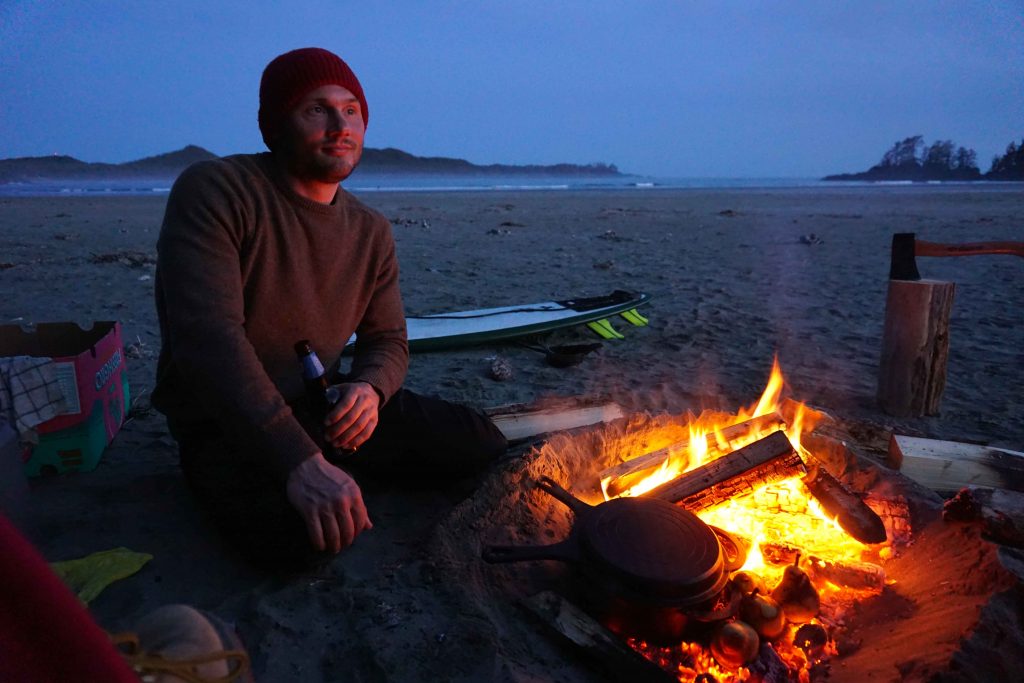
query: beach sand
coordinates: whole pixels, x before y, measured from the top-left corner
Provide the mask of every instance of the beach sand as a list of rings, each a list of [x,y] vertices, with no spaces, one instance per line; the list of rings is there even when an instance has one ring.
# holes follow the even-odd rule
[[[1007,255],[917,260],[923,277],[956,281],[947,384],[939,417],[896,420],[879,413],[874,401],[892,233],[912,232],[929,241],[1021,240],[1024,190],[1015,185],[689,190],[367,193],[360,196],[394,223],[406,310],[416,314],[605,294],[617,288],[651,293],[647,328],[615,322],[626,339],[609,342],[574,368],[553,368],[537,352],[513,344],[413,355],[406,386],[482,408],[565,396],[614,399],[632,413],[674,413],[705,408],[734,409],[757,400],[777,353],[792,394],[846,421],[904,433],[1024,449],[1024,344],[1024,261]],[[136,409],[94,472],[31,481],[31,495],[17,519],[48,560],[62,560],[121,545],[155,557],[140,573],[112,585],[90,605],[103,627],[119,631],[159,604],[185,601],[234,622],[251,651],[260,681],[601,680],[600,675],[572,653],[557,646],[517,608],[509,572],[490,571],[474,558],[482,538],[530,538],[543,532],[521,493],[499,489],[527,479],[519,446],[474,488],[462,481],[438,490],[377,481],[363,483],[374,528],[321,573],[288,579],[265,576],[225,552],[194,506],[177,469],[176,450],[160,415],[145,409],[160,341],[152,294],[155,248],[165,197],[0,198],[0,323],[120,320],[130,350],[127,370]],[[514,375],[501,383],[488,375],[492,357],[506,358]],[[594,340],[585,328],[557,333],[549,343]],[[820,244],[802,244],[799,237],[813,232]]]

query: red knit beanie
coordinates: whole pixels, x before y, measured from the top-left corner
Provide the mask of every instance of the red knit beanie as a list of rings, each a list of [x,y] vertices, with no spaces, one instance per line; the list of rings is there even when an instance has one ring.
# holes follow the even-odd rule
[[[265,144],[272,149],[272,144],[279,135],[283,121],[292,108],[309,92],[325,85],[333,84],[346,88],[359,100],[364,125],[368,124],[368,108],[361,85],[350,67],[335,54],[320,48],[303,48],[288,52],[277,57],[268,64],[263,73],[260,86],[258,122]]]

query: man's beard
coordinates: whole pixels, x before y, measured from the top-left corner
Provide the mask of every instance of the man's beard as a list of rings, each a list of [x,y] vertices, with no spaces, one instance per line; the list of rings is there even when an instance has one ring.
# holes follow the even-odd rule
[[[305,170],[309,176],[321,182],[339,183],[345,179],[354,171],[360,160],[362,149],[358,148],[352,156],[338,157],[332,157],[324,155],[318,155],[309,161]]]

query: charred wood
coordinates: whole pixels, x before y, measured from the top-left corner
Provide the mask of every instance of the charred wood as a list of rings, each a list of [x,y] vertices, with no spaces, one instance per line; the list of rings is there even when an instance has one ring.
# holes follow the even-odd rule
[[[980,523],[983,537],[993,542],[1024,549],[1024,495],[1014,492],[984,488],[964,488],[943,505],[943,517],[946,521]]]
[[[652,490],[645,495],[680,504],[691,510],[699,510],[714,506],[735,497],[749,494],[761,486],[795,476],[803,475],[806,471],[802,459],[794,450],[785,433],[780,431],[686,473]]]
[[[637,680],[670,683],[674,683],[677,679],[631,648],[621,639],[584,612],[557,594],[549,591],[544,591],[524,600],[524,606],[555,634],[577,647],[612,680],[632,683]]]
[[[883,543],[886,539],[886,529],[880,517],[855,494],[848,489],[821,466],[815,468],[803,480],[808,489],[830,516],[834,516],[839,525],[854,538],[866,544]]]
[[[808,573],[815,582],[826,580],[838,586],[858,590],[879,593],[884,589],[886,582],[885,569],[873,563],[856,561],[836,561],[826,560],[813,556],[809,556],[807,564]]]
[[[611,498],[620,495],[667,460],[684,456],[691,445],[688,439],[660,449],[641,455],[607,469],[599,474],[600,481],[608,480],[607,493]],[[706,435],[708,454],[713,457],[735,450],[736,445],[750,439],[753,435],[784,429],[787,423],[776,413],[771,413],[726,427],[718,432]]]

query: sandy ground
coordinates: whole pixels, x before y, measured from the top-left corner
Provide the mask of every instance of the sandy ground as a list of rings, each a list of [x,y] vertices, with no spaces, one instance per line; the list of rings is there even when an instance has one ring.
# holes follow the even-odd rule
[[[879,413],[874,403],[891,233],[911,231],[930,241],[1021,240],[1024,189],[1009,184],[978,188],[920,187],[493,193],[367,193],[362,197],[394,223],[406,308],[413,314],[604,294],[622,288],[652,293],[648,328],[615,323],[627,338],[609,343],[575,368],[550,368],[539,353],[513,345],[415,355],[406,386],[481,407],[535,401],[554,396],[612,397],[631,411],[656,413],[735,407],[757,399],[777,352],[793,394],[844,418],[931,437],[982,442],[1024,451],[1023,261],[1007,256],[918,260],[924,277],[956,281],[948,380],[940,417],[896,421]],[[100,623],[113,630],[129,627],[144,612],[166,602],[189,602],[235,622],[251,651],[260,681],[600,680],[600,674],[549,640],[514,607],[514,588],[474,559],[480,538],[507,535],[517,524],[541,531],[530,512],[480,515],[524,500],[506,487],[526,483],[520,447],[474,489],[461,482],[441,490],[411,489],[386,482],[363,482],[375,528],[321,573],[285,580],[259,574],[224,552],[194,507],[177,470],[175,447],[159,414],[146,411],[144,399],[94,472],[33,481],[28,503],[19,516],[25,530],[50,560],[67,559],[121,545],[156,556],[139,574],[110,586],[91,606]],[[0,198],[0,323],[118,320],[143,357],[128,360],[132,394],[143,399],[152,386],[159,338],[152,296],[153,257],[165,198],[159,197]],[[487,372],[494,355],[503,356],[513,367],[512,379],[497,383]],[[559,333],[551,343],[594,339],[580,329]],[[134,252],[134,265],[95,258],[121,251]],[[824,241],[809,247],[799,236],[813,232]]]

